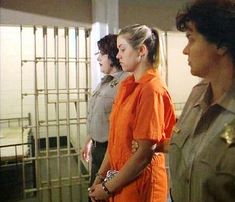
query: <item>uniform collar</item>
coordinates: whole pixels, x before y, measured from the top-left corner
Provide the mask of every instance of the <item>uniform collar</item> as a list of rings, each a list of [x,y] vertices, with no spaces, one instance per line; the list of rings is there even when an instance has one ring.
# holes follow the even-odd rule
[[[114,79],[118,80],[124,72],[122,71],[118,71],[112,74],[108,74],[102,77],[101,81],[102,83],[106,83],[112,81]]]
[[[114,77],[114,79],[119,79],[122,75],[124,72],[125,71],[118,71],[110,75]]]
[[[106,76],[102,77],[101,82],[102,84],[110,82],[112,80],[113,80],[114,77],[111,75],[104,75]]]
[[[226,92],[224,94],[215,104],[216,104],[227,110],[233,112],[231,113],[235,113],[235,77],[232,82],[232,84],[229,90]],[[198,100],[195,104],[194,106],[200,105],[203,108],[205,108],[209,106],[209,104],[208,104],[211,97],[212,92],[211,91],[211,85],[209,82],[203,81],[201,82],[205,85],[206,85],[204,92],[201,95]]]
[[[194,107],[199,106],[197,105],[201,106],[201,108],[205,109],[209,106],[209,102],[211,97],[211,88],[210,83],[205,80],[203,80],[200,82],[200,86],[203,86],[204,90],[202,91],[201,95],[197,101],[195,102]]]
[[[229,90],[226,92],[224,94],[218,102],[219,106],[220,104],[221,106],[229,111],[233,112],[235,115],[235,77],[232,82],[232,84]]]

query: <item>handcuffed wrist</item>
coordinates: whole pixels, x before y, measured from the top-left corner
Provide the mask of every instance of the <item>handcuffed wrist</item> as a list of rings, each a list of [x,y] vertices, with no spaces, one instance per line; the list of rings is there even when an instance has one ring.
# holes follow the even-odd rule
[[[102,185],[102,189],[109,195],[113,194],[109,191],[109,190],[106,185],[106,182],[104,180],[101,185]]]

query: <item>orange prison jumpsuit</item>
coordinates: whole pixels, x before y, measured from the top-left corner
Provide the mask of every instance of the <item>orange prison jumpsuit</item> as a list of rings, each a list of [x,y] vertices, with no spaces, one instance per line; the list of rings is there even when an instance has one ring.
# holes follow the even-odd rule
[[[149,69],[138,82],[135,82],[133,75],[129,77],[121,83],[117,96],[115,100],[110,118],[109,141],[108,149],[109,155],[109,161],[112,169],[119,171],[132,155],[131,151],[131,141],[134,139],[145,139],[152,140],[158,143],[170,137],[175,121],[174,107],[170,96],[165,85],[161,80],[157,70]],[[167,179],[164,156],[162,153],[156,153],[153,157],[151,162],[144,170],[138,178],[123,188],[110,199],[111,202],[166,202],[167,198]]]

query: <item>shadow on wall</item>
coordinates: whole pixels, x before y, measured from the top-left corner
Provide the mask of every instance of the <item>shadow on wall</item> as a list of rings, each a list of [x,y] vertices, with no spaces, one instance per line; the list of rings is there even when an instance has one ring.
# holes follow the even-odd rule
[[[122,27],[126,26],[130,24],[137,24],[135,23],[145,24],[151,27],[157,27],[165,31],[174,31],[176,30],[175,21],[175,17],[179,9],[181,9],[184,5],[185,3],[191,1],[189,0],[182,0],[178,1],[166,0],[147,0],[149,1],[138,0],[132,1],[134,0],[119,0],[119,19],[120,27]]]
[[[20,11],[29,13],[42,15],[44,16],[58,18],[71,21],[78,21],[83,23],[87,23],[91,24],[92,22],[92,18],[91,1],[85,0],[65,0],[67,1],[59,0],[61,1],[55,0],[47,0],[33,1],[11,0],[1,0],[0,3],[0,7],[7,9]]]

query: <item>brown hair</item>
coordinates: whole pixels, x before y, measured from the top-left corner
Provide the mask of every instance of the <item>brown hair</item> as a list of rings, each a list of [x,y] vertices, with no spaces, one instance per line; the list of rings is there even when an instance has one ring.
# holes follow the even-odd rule
[[[102,54],[107,54],[109,59],[111,60],[111,65],[115,67],[120,70],[122,70],[121,66],[118,59],[117,60],[116,56],[118,52],[117,45],[117,35],[115,34],[109,34],[100,39],[97,43],[99,49]]]
[[[177,14],[176,21],[176,26],[178,30],[182,31],[186,31],[188,27],[188,22],[193,22],[198,32],[204,36],[209,42],[216,44],[218,48],[222,47],[226,47],[231,55],[235,65],[235,4],[234,0],[197,0],[193,3],[189,4],[182,10]]]

